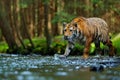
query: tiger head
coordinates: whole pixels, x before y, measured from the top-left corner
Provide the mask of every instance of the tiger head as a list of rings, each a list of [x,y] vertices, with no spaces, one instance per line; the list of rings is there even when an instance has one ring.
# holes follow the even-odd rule
[[[77,24],[67,23],[63,23],[64,30],[63,28],[64,39],[70,41],[68,42],[73,42],[77,37],[77,33],[78,29],[77,28]]]
[[[85,23],[86,25],[85,21],[86,23],[85,18],[81,17],[76,17],[78,18],[74,18],[70,23],[63,23],[64,30],[63,28],[64,39],[69,41],[72,42],[80,37],[80,39],[82,39],[85,32],[85,28],[84,27],[86,26]]]

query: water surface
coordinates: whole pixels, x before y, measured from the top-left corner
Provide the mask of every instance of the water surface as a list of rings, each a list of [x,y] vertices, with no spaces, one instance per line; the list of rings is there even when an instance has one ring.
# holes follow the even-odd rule
[[[120,80],[120,58],[118,57],[109,58],[108,56],[97,58],[99,57],[90,57],[89,59],[85,60],[80,57],[74,57],[76,56],[69,57],[66,59],[57,59],[52,56],[48,56],[32,55],[27,56],[13,55],[5,55],[1,54],[0,57],[0,80]]]

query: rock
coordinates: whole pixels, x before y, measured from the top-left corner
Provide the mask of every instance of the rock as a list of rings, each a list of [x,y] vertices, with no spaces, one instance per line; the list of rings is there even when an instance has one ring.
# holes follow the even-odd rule
[[[104,71],[104,67],[101,65],[94,65],[90,66],[90,71],[99,72],[100,72]]]

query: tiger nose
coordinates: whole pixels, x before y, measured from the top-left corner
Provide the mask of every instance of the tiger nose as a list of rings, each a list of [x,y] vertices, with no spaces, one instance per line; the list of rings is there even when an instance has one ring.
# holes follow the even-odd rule
[[[68,38],[68,36],[64,36],[64,39],[67,40]]]

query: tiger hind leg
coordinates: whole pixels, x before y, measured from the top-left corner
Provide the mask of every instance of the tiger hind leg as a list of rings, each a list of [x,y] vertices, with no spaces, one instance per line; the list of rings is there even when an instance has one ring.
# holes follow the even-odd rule
[[[101,49],[100,46],[100,41],[96,41],[98,42],[95,42],[95,48],[96,46],[95,50],[95,54],[98,55],[102,55]]]
[[[83,50],[84,54],[83,52],[83,58],[86,59],[89,57],[89,53],[90,45],[92,42],[92,38],[90,37],[88,38],[87,39],[85,45],[84,52]]]
[[[106,44],[109,48],[109,56],[112,56],[110,57],[115,56],[115,49],[112,44],[112,42],[109,38],[106,43]]]

